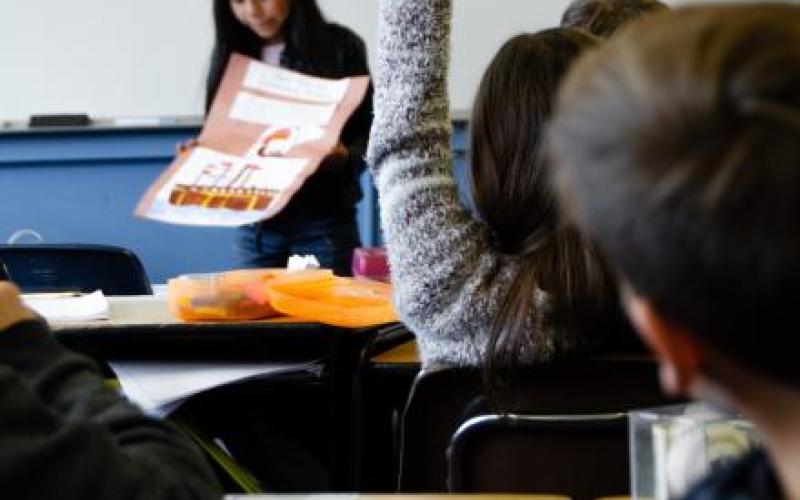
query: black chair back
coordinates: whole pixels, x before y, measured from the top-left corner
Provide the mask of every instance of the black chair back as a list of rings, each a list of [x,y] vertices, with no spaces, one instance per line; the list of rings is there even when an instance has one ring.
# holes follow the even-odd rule
[[[152,294],[151,284],[138,257],[132,252],[126,249],[113,246],[86,244],[36,244],[32,245],[0,245],[0,279],[12,280],[25,293],[62,292],[66,291],[89,292],[100,289],[107,295],[145,295]]]
[[[630,489],[627,417],[624,413],[611,414],[548,416],[526,415],[489,415],[472,418],[461,426],[452,438],[449,450],[449,486],[452,493],[529,493],[534,492],[566,495],[575,500],[582,500],[614,495],[627,495]]]
[[[503,408],[504,411],[534,415],[573,415],[626,412],[633,409],[663,405],[674,402],[665,397],[660,388],[657,365],[652,358],[642,355],[603,355],[529,367],[523,370],[515,379],[513,408]],[[498,412],[487,403],[479,370],[466,368],[448,368],[443,370],[422,372],[416,379],[403,415],[401,433],[398,486],[400,492],[447,492],[447,468],[446,451],[452,436],[462,423],[475,416]]]

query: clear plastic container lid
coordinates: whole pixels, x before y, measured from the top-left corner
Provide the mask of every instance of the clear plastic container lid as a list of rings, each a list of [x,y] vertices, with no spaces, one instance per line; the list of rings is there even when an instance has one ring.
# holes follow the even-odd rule
[[[676,405],[630,412],[631,480],[632,499],[665,500],[682,497],[690,488],[714,469],[740,457],[758,444],[759,439],[752,424],[736,415],[726,415],[704,403],[695,403],[686,405]]]
[[[269,303],[252,296],[251,289],[285,274],[285,270],[265,269],[256,270],[240,270],[221,273],[183,275],[168,281],[168,302],[171,313],[179,319],[190,321],[238,320],[249,320],[265,318],[279,314]]]
[[[285,314],[309,320],[337,326],[354,328],[374,326],[398,321],[392,302],[392,288],[390,284],[335,277],[332,273],[323,271],[310,271],[305,273],[288,274],[267,284],[269,302],[275,309]]]

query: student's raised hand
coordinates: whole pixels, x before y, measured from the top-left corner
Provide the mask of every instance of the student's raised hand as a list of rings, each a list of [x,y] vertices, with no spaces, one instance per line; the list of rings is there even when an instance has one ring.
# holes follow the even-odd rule
[[[349,152],[346,146],[340,142],[339,142],[322,161],[321,168],[333,168],[340,167],[346,164],[349,158]]]
[[[197,138],[192,138],[176,145],[176,155],[179,156],[185,154],[189,152],[200,144]]]
[[[22,321],[37,319],[36,314],[25,306],[22,302],[17,287],[9,282],[4,281],[0,281],[0,333],[8,328]]]

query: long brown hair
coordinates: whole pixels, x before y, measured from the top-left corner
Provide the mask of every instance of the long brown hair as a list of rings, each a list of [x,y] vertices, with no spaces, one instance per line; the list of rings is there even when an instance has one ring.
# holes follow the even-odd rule
[[[544,127],[551,114],[558,85],[570,66],[585,49],[595,45],[596,39],[583,31],[569,28],[556,28],[533,34],[519,35],[509,40],[499,51],[485,72],[474,103],[471,127],[471,180],[473,197],[478,215],[490,228],[495,248],[514,262],[512,281],[494,323],[485,356],[484,373],[490,393],[499,391],[503,371],[514,369],[526,345],[535,344],[540,357],[548,358],[557,354],[558,346],[537,345],[536,333],[550,327],[560,335],[579,335],[588,330],[589,324],[605,306],[611,288],[602,262],[592,246],[587,243],[576,230],[561,220],[549,179],[549,163],[541,146]],[[537,294],[547,294],[547,312],[531,315],[531,310],[537,307]],[[533,316],[540,324],[527,324]]]

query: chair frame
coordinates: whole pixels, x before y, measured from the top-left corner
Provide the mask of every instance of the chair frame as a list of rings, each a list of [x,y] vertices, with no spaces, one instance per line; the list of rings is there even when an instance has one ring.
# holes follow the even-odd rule
[[[517,378],[518,386],[512,388],[514,401],[502,409],[520,415],[575,415],[626,412],[632,409],[659,406],[676,402],[663,394],[659,381],[657,364],[652,357],[634,353],[601,353],[583,357],[527,367]],[[471,417],[498,413],[487,401],[479,369],[459,367],[445,367],[441,369],[421,371],[414,383],[402,417],[397,477],[398,491],[409,493],[446,492],[448,469],[446,451],[451,438],[461,425]]]
[[[110,245],[69,243],[67,244],[50,244],[0,245],[0,279],[14,281],[15,270],[9,268],[6,261],[8,254],[12,253],[21,255],[27,252],[32,257],[36,256],[82,254],[90,255],[94,253],[108,255],[115,255],[125,260],[134,278],[130,281],[135,285],[127,288],[134,289],[136,293],[113,293],[113,290],[102,290],[109,295],[149,295],[153,294],[151,284],[142,263],[136,254],[125,248]],[[80,290],[67,290],[67,286],[61,287],[55,286],[53,291],[80,291],[87,292],[89,287],[84,287]],[[24,292],[28,291],[25,283],[18,283]]]
[[[608,433],[618,433],[628,442],[628,413],[615,412],[613,413],[555,415],[500,414],[491,414],[472,417],[461,425],[451,439],[448,451],[448,490],[452,493],[478,493],[470,484],[470,477],[467,471],[468,465],[477,452],[474,447],[482,445],[496,433],[510,433],[512,436],[530,431],[532,435],[543,433],[599,432]],[[566,492],[561,491],[553,493],[576,495],[573,491]],[[577,498],[583,498],[578,494]]]

